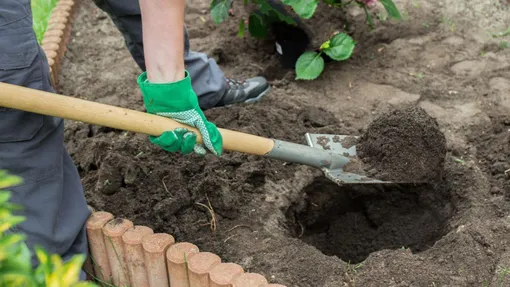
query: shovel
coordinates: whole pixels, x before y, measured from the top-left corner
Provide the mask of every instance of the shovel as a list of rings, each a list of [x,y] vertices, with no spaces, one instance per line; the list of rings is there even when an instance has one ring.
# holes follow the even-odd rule
[[[177,122],[172,119],[147,113],[94,102],[5,83],[0,83],[0,106],[8,108],[71,120],[154,136],[158,136],[168,130],[172,130],[179,127],[184,127],[197,133],[197,140],[201,143],[202,139],[198,130]],[[327,178],[340,185],[347,183],[384,183],[385,181],[370,178],[360,174],[345,171],[346,166],[355,160],[356,154],[355,144],[347,148],[342,145],[343,141],[353,138],[352,136],[311,134],[306,133],[307,145],[298,144],[275,139],[271,139],[235,131],[219,128],[222,137],[224,150],[233,151],[310,166],[321,170]]]

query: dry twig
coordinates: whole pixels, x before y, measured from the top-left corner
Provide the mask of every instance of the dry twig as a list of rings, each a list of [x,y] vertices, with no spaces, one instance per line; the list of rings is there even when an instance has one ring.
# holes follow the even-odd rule
[[[170,194],[170,193],[165,183],[165,179],[169,176],[168,175],[164,177],[163,176],[162,183],[166,192]]]
[[[225,243],[230,239],[236,236],[235,234],[233,235],[232,235],[228,237],[224,240],[224,244]]]
[[[211,220],[209,224],[211,226],[211,230],[214,232],[215,232],[217,227],[217,223],[215,214],[214,209],[213,209],[209,199],[208,198],[206,194],[206,198],[208,202],[208,206],[204,204],[200,203],[197,202],[196,204],[204,207],[208,210],[211,216]]]
[[[233,227],[226,231],[226,232],[230,232],[236,229],[241,227],[245,227],[249,229],[253,232],[253,230],[250,226],[246,225],[237,225]]]

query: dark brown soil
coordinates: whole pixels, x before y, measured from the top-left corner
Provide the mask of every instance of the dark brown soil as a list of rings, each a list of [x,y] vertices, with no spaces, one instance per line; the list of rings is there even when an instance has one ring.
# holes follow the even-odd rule
[[[385,181],[406,182],[434,182],[440,179],[443,170],[446,153],[446,140],[437,123],[424,109],[414,106],[392,110],[379,116],[368,126],[367,130],[360,138],[357,145],[357,154],[366,166],[364,167],[368,172],[368,176]]]
[[[510,199],[510,116],[506,115],[501,115],[494,118],[494,124],[491,126],[486,126],[479,131],[471,135],[471,140],[477,144],[477,146],[480,162],[482,164],[483,170],[492,176],[492,181],[491,194],[498,196],[503,195],[508,199]]]
[[[301,238],[306,242],[317,247],[324,253],[328,255],[336,255],[344,261],[356,264],[362,262],[373,252],[384,249],[397,249],[403,247],[411,248],[415,252],[421,252],[428,249],[447,232],[446,225],[453,212],[452,205],[447,185],[442,185],[435,187],[426,185],[416,186],[374,186],[360,187],[354,186],[339,189],[335,184],[323,178],[318,178],[303,190],[307,198],[307,202],[296,205],[289,211],[295,219],[296,224],[294,228],[296,236]]]
[[[492,37],[488,32],[506,31],[510,22],[510,10],[487,0],[395,1],[409,19],[398,23],[386,20],[384,13],[374,14],[377,28],[371,32],[364,23],[364,13],[357,7],[342,13],[321,4],[317,16],[307,21],[313,32],[313,47],[318,47],[328,34],[343,30],[347,19],[358,45],[351,60],[340,63],[328,63],[322,76],[314,81],[295,81],[292,70],[282,69],[275,52],[274,42],[235,37],[240,19],[245,15],[240,4],[234,6],[234,15],[225,25],[215,26],[207,12],[210,1],[189,0],[186,17],[192,49],[205,52],[216,58],[227,75],[242,78],[263,74],[271,80],[272,92],[259,103],[206,110],[206,116],[220,127],[306,144],[305,132],[359,136],[369,132],[369,124],[388,111],[410,106],[419,106],[435,119],[446,140],[447,149],[443,172],[436,181],[418,185],[385,185],[363,184],[338,186],[325,179],[320,171],[304,166],[236,153],[227,152],[220,158],[170,154],[151,144],[146,136],[68,121],[66,129],[66,145],[79,169],[89,204],[96,208],[173,235],[177,241],[188,241],[217,254],[225,261],[238,263],[249,271],[263,274],[271,281],[291,287],[495,286],[510,286],[508,271],[510,267],[510,186],[505,171],[509,168],[510,52],[503,44],[510,36]],[[136,80],[140,72],[127,51],[123,40],[109,19],[94,7],[92,1],[83,1],[59,80],[59,93],[138,110],[144,110]],[[217,230],[211,230],[210,213],[202,204],[210,203],[217,218]],[[413,174],[426,174],[433,169],[415,170]],[[427,151],[422,137],[420,150]]]

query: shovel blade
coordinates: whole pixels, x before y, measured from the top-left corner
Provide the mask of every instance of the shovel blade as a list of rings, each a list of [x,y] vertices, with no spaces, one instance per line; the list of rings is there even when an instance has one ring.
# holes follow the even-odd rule
[[[361,162],[356,153],[356,144],[358,137],[349,135],[319,134],[306,133],[306,138],[308,146],[321,149],[341,155],[350,159],[352,163],[361,164]],[[341,168],[333,169],[324,168],[322,169],[326,177],[339,185],[346,184],[368,184],[393,183],[391,182],[378,180],[356,172],[346,171],[348,164]],[[360,168],[353,168],[353,170],[363,170]]]

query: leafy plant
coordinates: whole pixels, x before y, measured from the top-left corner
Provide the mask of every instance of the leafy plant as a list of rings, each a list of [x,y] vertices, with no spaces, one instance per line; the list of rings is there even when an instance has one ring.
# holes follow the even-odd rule
[[[322,43],[318,51],[305,51],[298,59],[295,66],[296,80],[312,80],[317,78],[323,72],[325,63],[322,55],[324,54],[335,61],[343,61],[350,58],[355,47],[356,43],[347,33],[336,33],[329,39]],[[295,25],[296,21],[286,13],[284,13],[269,3],[270,0],[243,0],[245,6],[251,3],[258,7],[258,10],[250,14],[248,20],[240,19],[238,36],[243,36],[246,25],[251,36],[258,38],[263,38],[267,37],[269,24],[275,21],[280,21],[291,25]],[[326,4],[334,8],[343,8],[351,4],[358,5],[365,12],[367,24],[373,29],[375,24],[368,10],[378,2],[380,2],[387,12],[388,16],[394,19],[401,20],[402,16],[399,10],[392,0],[321,0]],[[299,17],[306,20],[313,17],[319,4],[319,0],[281,0],[281,4],[290,6],[292,11]],[[228,17],[229,11],[233,0],[212,0],[210,4],[210,8],[212,20],[217,24],[223,23]]]
[[[47,28],[47,25],[51,15],[52,10],[57,5],[58,0],[31,0],[31,5],[33,17],[33,27],[36,34],[37,40],[40,44]]]
[[[31,260],[32,255],[25,242],[25,236],[14,232],[6,232],[25,220],[25,216],[14,215],[12,212],[22,210],[21,206],[9,202],[12,193],[2,190],[11,187],[22,182],[21,178],[9,174],[1,169],[0,174],[0,286],[10,286],[14,287],[18,286],[37,287],[47,286],[58,287],[94,287],[98,285],[84,281],[79,282],[79,274],[85,259],[85,255],[77,255],[68,261],[64,263],[59,255],[47,253],[44,249],[39,246],[34,246],[35,254],[39,261],[39,266],[35,269],[32,267]]]
[[[312,80],[318,77],[322,72],[324,68],[324,60],[321,55],[324,53],[332,59],[338,61],[342,61],[347,59],[351,56],[355,46],[355,42],[351,37],[344,33],[338,33],[330,39],[323,43],[319,49],[321,52],[309,51],[302,54],[297,61],[296,66],[296,79],[308,80]]]

